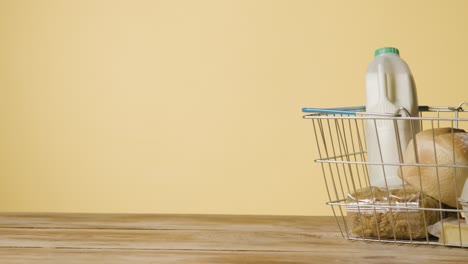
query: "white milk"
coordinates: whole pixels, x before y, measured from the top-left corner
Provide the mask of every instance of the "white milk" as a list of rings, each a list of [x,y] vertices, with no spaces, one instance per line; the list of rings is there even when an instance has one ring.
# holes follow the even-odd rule
[[[415,83],[411,72],[407,64],[400,58],[398,49],[394,48],[382,48],[375,51],[375,57],[368,68],[366,76],[366,112],[373,113],[386,113],[395,114],[401,107],[405,108],[413,117],[418,117],[418,104]],[[398,143],[395,133],[394,120],[366,120],[366,140],[368,161],[374,163],[382,163],[389,164],[400,163]],[[402,181],[397,175],[399,168],[398,166],[383,165],[369,165],[369,172],[370,182],[372,186],[384,187],[401,185]],[[398,124],[401,149],[402,154],[412,137],[412,132],[411,123],[413,123],[415,133],[420,132],[419,122],[413,121],[414,122],[398,120]],[[405,112],[400,112],[401,116],[406,116]]]

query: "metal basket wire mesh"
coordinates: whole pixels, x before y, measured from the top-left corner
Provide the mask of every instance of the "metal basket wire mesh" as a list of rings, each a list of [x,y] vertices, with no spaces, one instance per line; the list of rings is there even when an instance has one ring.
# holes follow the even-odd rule
[[[468,224],[465,223],[463,206],[458,202],[463,183],[468,174],[468,164],[460,163],[458,157],[464,155],[463,159],[468,159],[468,150],[462,153],[455,151],[455,141],[452,139],[453,159],[448,163],[436,159],[431,163],[419,161],[416,132],[412,131],[415,159],[408,163],[408,157],[397,139],[399,162],[394,163],[376,162],[369,162],[366,149],[366,125],[381,120],[392,121],[397,132],[399,121],[417,122],[423,131],[428,131],[435,153],[438,149],[435,131],[439,128],[449,128],[453,139],[456,127],[468,131],[468,119],[463,108],[468,103],[462,103],[454,107],[437,107],[419,106],[419,117],[410,117],[401,113],[387,114],[375,114],[365,112],[365,107],[320,108],[303,108],[304,118],[312,121],[314,139],[318,158],[314,161],[320,165],[328,197],[327,204],[331,206],[338,227],[345,239],[356,240],[468,247]],[[377,188],[370,185],[369,166],[396,166],[399,170],[399,176],[405,181],[397,188],[386,185]],[[404,173],[411,168],[420,173],[416,182],[410,182]],[[456,196],[456,204],[446,205],[440,191],[445,190],[445,195]],[[451,173],[449,178],[454,180],[445,181],[441,173]],[[429,176],[421,174],[429,169],[433,173]],[[447,195],[447,188],[452,188]]]

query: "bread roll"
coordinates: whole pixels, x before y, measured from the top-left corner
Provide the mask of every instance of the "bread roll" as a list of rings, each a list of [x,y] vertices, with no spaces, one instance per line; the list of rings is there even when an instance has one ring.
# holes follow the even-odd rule
[[[416,135],[417,158],[415,154],[413,140],[410,141],[404,154],[404,163],[411,164],[429,164],[466,166],[461,168],[453,168],[449,166],[435,167],[437,166],[402,166],[399,176],[407,183],[417,188],[422,188],[423,192],[449,206],[456,207],[464,185],[465,181],[468,176],[468,133],[461,129],[443,128],[436,128],[422,131]]]

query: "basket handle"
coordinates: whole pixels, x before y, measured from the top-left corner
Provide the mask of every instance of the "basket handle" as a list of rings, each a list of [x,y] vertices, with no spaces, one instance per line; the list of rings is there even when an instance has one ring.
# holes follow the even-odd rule
[[[312,113],[331,114],[339,114],[352,115],[356,115],[357,112],[360,112],[365,111],[365,106],[355,106],[353,107],[348,107],[328,108],[302,108],[302,112],[307,113]]]
[[[354,106],[353,107],[349,107],[327,108],[310,108],[306,107],[302,108],[302,112],[307,113],[329,114],[339,114],[352,115],[356,115],[359,111],[361,114],[365,114],[366,107],[364,106]],[[432,107],[431,107],[424,105],[418,107],[419,112],[420,111],[429,111],[436,108]],[[462,104],[468,104],[468,103],[464,103],[459,105],[459,107],[454,109],[460,110]],[[449,110],[450,108],[445,107],[443,109],[441,108],[438,110]]]

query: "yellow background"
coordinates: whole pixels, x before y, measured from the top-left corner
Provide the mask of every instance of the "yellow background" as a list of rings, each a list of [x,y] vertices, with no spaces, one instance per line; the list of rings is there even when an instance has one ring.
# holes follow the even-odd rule
[[[367,66],[373,58],[373,50],[383,46],[396,46],[413,71],[421,104],[452,105],[467,99],[468,23],[468,0],[415,1],[343,0],[272,1],[222,0],[171,1],[141,0],[0,0],[0,211],[171,213],[325,215],[332,213],[325,204],[326,194],[319,166],[312,162],[316,155],[311,123],[303,119],[300,110],[302,106],[327,107],[364,104],[364,78]]]

